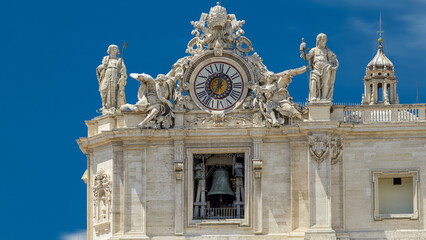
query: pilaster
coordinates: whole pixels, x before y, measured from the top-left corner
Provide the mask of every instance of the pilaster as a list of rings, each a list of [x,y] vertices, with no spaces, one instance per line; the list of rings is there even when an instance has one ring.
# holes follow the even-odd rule
[[[263,224],[263,220],[262,191],[261,187],[262,181],[262,164],[263,160],[262,159],[263,141],[261,137],[253,138],[253,150],[254,150],[252,162],[253,163],[254,181],[254,212],[253,217],[254,215],[254,234],[262,234]]]
[[[332,215],[331,210],[331,158],[329,153],[330,149],[330,140],[328,134],[314,134],[309,137],[309,154],[308,161],[309,167],[308,171],[309,185],[310,228],[305,234],[305,239],[335,240],[336,236],[335,232],[332,228],[332,223],[331,219]]]
[[[179,236],[184,234],[184,182],[183,184],[184,178],[184,143],[183,139],[174,139],[174,160],[175,182],[175,217],[174,215],[175,221],[175,235]]]

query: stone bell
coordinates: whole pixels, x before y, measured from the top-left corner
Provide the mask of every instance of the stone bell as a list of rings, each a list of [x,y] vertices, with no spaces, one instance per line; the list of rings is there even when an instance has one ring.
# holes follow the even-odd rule
[[[233,192],[229,182],[229,176],[228,171],[222,168],[219,168],[214,172],[212,185],[211,189],[208,193],[207,195],[209,196],[214,195],[228,195],[235,196],[234,192]]]
[[[194,171],[195,169],[194,179],[197,180],[202,180],[203,178],[202,174],[201,171],[202,173],[202,168],[201,164],[199,164],[195,166]]]
[[[243,168],[243,167],[242,163],[235,163],[235,177],[244,177]]]

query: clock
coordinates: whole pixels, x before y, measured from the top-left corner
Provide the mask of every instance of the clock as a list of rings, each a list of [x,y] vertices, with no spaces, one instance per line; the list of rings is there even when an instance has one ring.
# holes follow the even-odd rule
[[[201,108],[212,113],[225,113],[231,111],[239,106],[243,102],[245,97],[247,94],[247,75],[240,63],[224,57],[212,57],[205,61],[199,63],[192,73],[190,83],[191,85],[190,90],[191,96],[196,104]]]

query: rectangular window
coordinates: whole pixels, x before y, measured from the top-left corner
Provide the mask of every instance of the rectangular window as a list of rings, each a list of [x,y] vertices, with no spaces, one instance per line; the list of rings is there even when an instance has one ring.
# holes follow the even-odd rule
[[[213,224],[236,224],[242,226],[249,226],[248,214],[250,199],[250,182],[251,176],[248,175],[250,163],[249,159],[249,148],[233,148],[225,149],[187,149],[188,163],[188,226],[206,225]]]
[[[379,220],[391,218],[403,218],[418,219],[418,179],[419,173],[415,170],[411,171],[373,171],[374,205],[374,219]]]
[[[234,153],[230,154],[194,154],[194,210],[193,219],[240,219],[244,218],[244,154],[240,153]]]

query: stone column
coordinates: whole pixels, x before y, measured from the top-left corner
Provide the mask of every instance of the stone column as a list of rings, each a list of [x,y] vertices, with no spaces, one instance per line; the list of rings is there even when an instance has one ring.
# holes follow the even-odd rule
[[[308,145],[309,153],[308,161],[309,167],[308,171],[309,187],[309,197],[310,219],[310,227],[305,234],[305,239],[319,239],[336,240],[336,232],[332,229],[331,214],[331,161],[329,152],[330,150],[330,138],[325,134],[314,134],[309,137],[309,147]]]
[[[394,104],[399,104],[399,100],[397,99],[396,86],[397,88],[396,83],[394,83],[393,86],[394,100]]]
[[[373,85],[374,98],[374,102],[372,103],[376,104],[378,101],[378,84],[375,82]]]
[[[175,139],[174,144],[174,167],[176,179],[175,180],[175,235],[184,235],[184,195],[183,191],[184,191],[183,187],[184,175],[184,143],[183,139]]]
[[[263,213],[262,198],[261,180],[262,172],[262,152],[263,142],[262,138],[254,138],[253,141],[253,160],[252,158],[254,177],[254,211],[253,215],[254,219],[254,234],[262,234],[263,226],[263,216],[262,211]]]
[[[389,103],[389,98],[387,90],[387,83],[384,81],[382,84],[382,100],[383,104]]]

